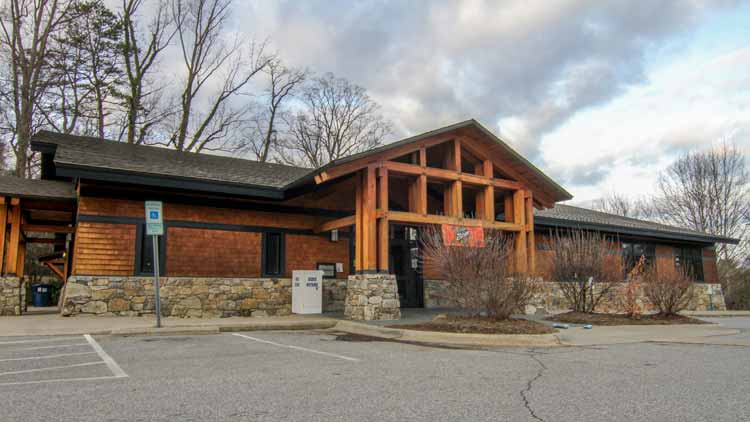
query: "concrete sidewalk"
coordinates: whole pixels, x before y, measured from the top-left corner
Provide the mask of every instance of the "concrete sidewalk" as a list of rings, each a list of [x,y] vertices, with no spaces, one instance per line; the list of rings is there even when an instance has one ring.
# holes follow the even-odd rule
[[[62,317],[56,314],[48,315],[27,315],[16,317],[0,317],[0,337],[17,336],[77,335],[82,334],[102,335],[179,334],[208,334],[229,331],[284,330],[321,329],[333,328],[338,320],[314,315],[296,315],[280,317],[242,317],[209,319],[171,318],[162,318],[163,329],[154,328],[157,323],[154,316],[131,317],[112,317],[90,316]]]

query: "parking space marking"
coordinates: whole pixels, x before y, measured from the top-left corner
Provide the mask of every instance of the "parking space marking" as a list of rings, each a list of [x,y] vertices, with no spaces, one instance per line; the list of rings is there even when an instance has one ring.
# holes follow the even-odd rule
[[[108,367],[113,374],[115,378],[123,378],[128,376],[122,369],[103,349],[93,338],[90,334],[85,334],[84,336],[87,341],[99,356],[102,360]]]
[[[15,371],[5,372],[0,373],[0,376],[14,375],[28,373],[40,372],[52,370],[57,370],[78,367],[97,365],[106,364],[102,361],[96,361],[94,362],[90,362],[75,364],[59,366],[32,369]]]
[[[47,383],[65,382],[88,381],[110,380],[117,378],[112,376],[107,376],[105,377],[97,377],[75,378],[48,379],[46,380],[24,381],[0,383],[0,387],[5,386],[10,386],[29,385]]]
[[[23,351],[36,350],[51,349],[60,348],[75,347],[88,345],[90,343],[76,343],[72,344],[57,345],[51,346],[44,346],[25,348],[13,349],[10,351]]]
[[[18,358],[14,358],[0,359],[0,362],[7,362],[16,361],[31,360],[50,359],[62,357],[84,355],[93,354],[97,353],[92,351],[93,352],[88,352],[70,353],[49,355],[28,357]]]
[[[0,345],[18,344],[35,343],[52,342],[66,340],[71,340],[78,339],[78,337],[53,337],[55,338],[36,339],[28,340],[24,340],[10,341],[0,342]]]
[[[350,357],[346,356],[322,351],[298,346],[290,345],[283,344],[250,336],[242,334],[237,333],[233,333],[233,335],[258,342],[267,344],[279,347],[286,348],[318,354],[336,358],[354,362],[358,362],[360,359]]]

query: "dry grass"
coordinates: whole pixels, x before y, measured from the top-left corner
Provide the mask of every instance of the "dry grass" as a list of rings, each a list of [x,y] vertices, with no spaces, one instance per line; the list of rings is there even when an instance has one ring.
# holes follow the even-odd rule
[[[406,325],[393,325],[388,328],[394,328],[411,330],[474,334],[549,334],[557,331],[550,327],[538,322],[521,319],[506,319],[500,320],[478,317],[454,316],[448,316],[441,318],[437,318],[431,321],[423,323]]]
[[[556,315],[547,318],[545,320],[563,323],[576,324],[587,324],[603,326],[634,325],[671,325],[694,324],[711,324],[708,322],[681,315],[669,315],[655,314],[643,315],[639,318],[632,318],[624,314],[609,314],[573,312],[575,311]]]

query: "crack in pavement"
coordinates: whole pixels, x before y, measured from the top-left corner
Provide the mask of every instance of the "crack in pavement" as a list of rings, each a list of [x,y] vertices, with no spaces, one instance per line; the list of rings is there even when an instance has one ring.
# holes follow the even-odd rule
[[[544,372],[547,368],[545,364],[538,358],[539,353],[533,349],[530,349],[527,354],[531,358],[539,365],[539,369],[534,377],[527,382],[526,388],[520,391],[520,395],[522,399],[524,406],[527,410],[532,418],[539,421],[544,422],[544,419],[537,415],[532,407],[529,399],[527,395],[531,392],[533,384],[542,377]]]

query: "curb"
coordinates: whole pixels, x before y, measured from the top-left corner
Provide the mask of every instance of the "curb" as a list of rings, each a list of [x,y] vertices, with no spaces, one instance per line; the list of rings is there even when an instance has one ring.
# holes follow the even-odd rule
[[[113,336],[160,335],[199,335],[218,334],[224,332],[255,331],[259,331],[278,330],[282,331],[297,330],[313,330],[328,329],[333,327],[337,324],[335,320],[319,320],[317,321],[299,321],[295,322],[273,321],[255,322],[239,323],[223,325],[187,326],[179,326],[156,328],[155,327],[143,328],[114,329],[107,333]]]
[[[344,332],[396,341],[435,344],[450,346],[497,347],[556,347],[563,346],[556,334],[541,334],[537,335],[519,334],[470,334],[435,332],[388,328],[350,321],[339,321],[334,328]]]

